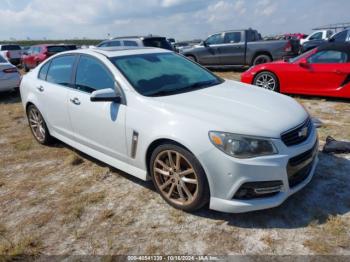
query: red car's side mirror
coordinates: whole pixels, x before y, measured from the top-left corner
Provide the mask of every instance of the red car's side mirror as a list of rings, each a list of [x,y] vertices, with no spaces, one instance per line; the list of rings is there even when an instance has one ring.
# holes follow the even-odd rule
[[[307,59],[306,58],[302,58],[299,62],[299,66],[305,68],[309,68],[309,63]]]

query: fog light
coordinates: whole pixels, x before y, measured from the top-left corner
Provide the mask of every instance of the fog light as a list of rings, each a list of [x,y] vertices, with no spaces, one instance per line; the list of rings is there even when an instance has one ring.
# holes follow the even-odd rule
[[[282,190],[283,186],[283,182],[281,181],[265,181],[261,182],[251,182],[243,184],[239,189],[234,196],[234,199],[237,199],[246,200],[258,198],[269,197],[273,196],[277,194]]]

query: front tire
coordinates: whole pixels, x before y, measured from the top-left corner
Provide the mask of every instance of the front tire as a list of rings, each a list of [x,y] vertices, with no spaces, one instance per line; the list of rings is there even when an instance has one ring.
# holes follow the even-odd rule
[[[279,82],[276,75],[272,73],[267,71],[263,71],[256,75],[253,81],[253,84],[260,87],[264,88],[271,91],[279,92]]]
[[[32,105],[29,105],[27,109],[27,116],[30,128],[32,133],[34,137],[40,144],[47,145],[51,144],[53,140],[52,136],[50,134],[45,121],[42,115],[36,106]]]
[[[194,155],[187,150],[177,145],[169,143],[158,146],[153,152],[150,161],[150,169],[153,182],[157,190],[166,202],[175,208],[190,212],[197,210],[204,206],[209,200],[210,194],[207,179],[204,171],[199,162]]]

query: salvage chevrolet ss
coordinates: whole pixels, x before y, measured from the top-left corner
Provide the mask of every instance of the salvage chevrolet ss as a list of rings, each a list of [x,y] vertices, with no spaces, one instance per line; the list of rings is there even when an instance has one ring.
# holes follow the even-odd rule
[[[48,144],[54,137],[91,156],[143,180],[152,179],[157,190],[170,205],[188,211],[196,210],[208,203],[211,209],[226,212],[245,212],[278,206],[288,197],[302,188],[311,180],[317,163],[318,141],[316,131],[308,114],[295,100],[286,96],[254,87],[247,88],[246,84],[221,79],[195,63],[170,51],[153,48],[143,48],[112,50],[102,49],[78,50],[55,55],[23,77],[20,89],[23,103],[32,133],[39,143]]]

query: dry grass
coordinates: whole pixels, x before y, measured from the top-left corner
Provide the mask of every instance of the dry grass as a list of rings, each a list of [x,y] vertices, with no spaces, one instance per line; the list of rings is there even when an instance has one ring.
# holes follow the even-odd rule
[[[280,207],[270,210],[240,215],[218,213],[204,209],[192,214],[173,209],[156,193],[150,183],[144,183],[75,151],[60,142],[50,147],[42,146],[35,142],[27,125],[24,112],[17,96],[6,94],[0,98],[0,254],[94,254],[100,255],[131,254],[305,254],[313,253],[322,254],[350,254],[350,235],[349,231],[350,211],[350,180],[349,175],[350,165],[347,156],[330,156],[321,154],[321,160],[314,179],[306,189],[294,196]],[[350,139],[350,104],[346,102],[328,100],[297,98],[300,102],[306,106],[313,115],[321,119],[325,124],[320,130],[321,146],[328,134],[338,139]],[[226,71],[216,72],[223,77],[239,80],[239,73]]]
[[[327,221],[324,225],[315,225],[315,223],[311,224],[310,237],[303,244],[316,254],[324,254],[335,253],[339,252],[339,249],[346,249],[350,248],[349,229],[350,223],[345,222],[344,218],[337,216],[330,216]]]

